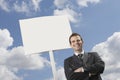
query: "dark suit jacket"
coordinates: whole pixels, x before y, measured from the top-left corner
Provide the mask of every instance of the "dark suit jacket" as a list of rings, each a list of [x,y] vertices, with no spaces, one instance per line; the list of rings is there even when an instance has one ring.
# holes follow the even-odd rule
[[[103,73],[105,64],[104,63],[100,57],[96,52],[87,52],[89,53],[84,53],[83,58],[83,62],[79,61],[78,57],[74,55],[64,60],[64,67],[65,73],[67,80],[102,80],[100,76],[101,73]],[[84,72],[79,72],[75,73],[74,70],[75,70],[80,67],[83,67],[84,68]],[[92,74],[90,78],[89,76],[89,72],[90,73]]]

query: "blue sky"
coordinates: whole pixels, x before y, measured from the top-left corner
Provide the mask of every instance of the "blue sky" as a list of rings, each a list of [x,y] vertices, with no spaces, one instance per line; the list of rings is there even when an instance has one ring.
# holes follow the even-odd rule
[[[103,59],[105,61],[106,65],[105,71],[102,75],[103,80],[119,80],[120,72],[120,64],[119,60],[120,52],[119,54],[120,46],[120,15],[120,4],[119,6],[120,1],[118,0],[12,0],[14,1],[8,0],[0,0],[0,60],[0,80],[53,80],[52,70],[51,69],[49,55],[47,52],[43,54],[38,54],[30,56],[25,56],[24,53],[22,40],[20,30],[19,20],[21,19],[25,19],[39,17],[47,16],[62,15],[68,15],[68,19],[69,19],[72,31],[75,32],[79,33],[83,36],[84,42],[84,47],[85,51],[97,51]],[[72,55],[73,53],[72,49],[64,49],[66,50],[55,51],[54,53],[56,65],[58,76],[58,80],[65,80],[63,65],[64,59]]]

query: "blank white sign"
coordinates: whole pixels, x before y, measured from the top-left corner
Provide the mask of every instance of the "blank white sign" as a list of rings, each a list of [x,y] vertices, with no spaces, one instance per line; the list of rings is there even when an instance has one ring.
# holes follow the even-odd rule
[[[53,50],[58,50],[68,48],[70,48],[69,41],[69,37],[71,34],[72,33],[69,22],[66,16],[49,16],[47,17],[40,17],[28,19],[20,20],[19,23],[20,21],[20,26],[21,32],[23,43],[24,49],[26,54],[30,54],[42,52]]]

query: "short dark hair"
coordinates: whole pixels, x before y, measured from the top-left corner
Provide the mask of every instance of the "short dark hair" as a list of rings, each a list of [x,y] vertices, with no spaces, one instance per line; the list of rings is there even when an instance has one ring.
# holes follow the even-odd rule
[[[71,45],[71,37],[75,36],[79,36],[81,38],[82,42],[83,40],[80,34],[76,33],[72,33],[69,38],[69,42]]]

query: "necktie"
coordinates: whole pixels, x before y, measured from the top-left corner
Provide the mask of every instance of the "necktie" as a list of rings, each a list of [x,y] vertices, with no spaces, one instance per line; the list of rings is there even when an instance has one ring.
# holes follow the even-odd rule
[[[79,59],[80,66],[83,66],[83,54],[79,54],[78,57],[78,61]]]
[[[78,57],[82,59],[83,54],[79,54]]]
[[[82,58],[83,54],[79,54],[78,56]]]

